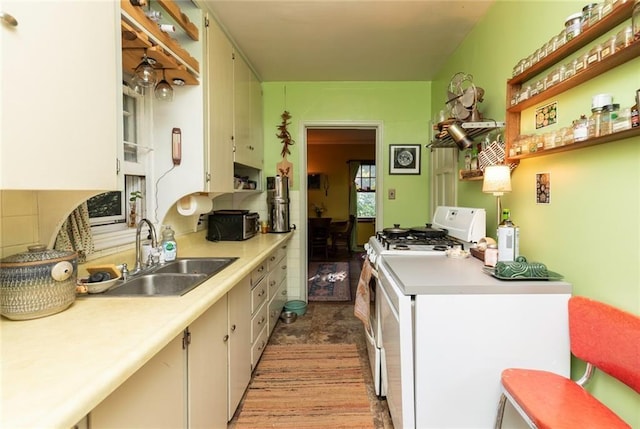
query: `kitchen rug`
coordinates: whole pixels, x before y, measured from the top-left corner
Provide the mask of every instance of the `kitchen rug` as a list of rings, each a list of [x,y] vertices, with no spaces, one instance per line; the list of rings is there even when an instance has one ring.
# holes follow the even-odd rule
[[[309,266],[308,297],[309,301],[351,301],[349,270],[349,262],[311,262]]]
[[[255,371],[245,397],[234,429],[267,428],[293,428],[297,429],[326,428],[374,428],[370,404],[367,394],[360,360],[356,344],[312,344],[268,345]]]

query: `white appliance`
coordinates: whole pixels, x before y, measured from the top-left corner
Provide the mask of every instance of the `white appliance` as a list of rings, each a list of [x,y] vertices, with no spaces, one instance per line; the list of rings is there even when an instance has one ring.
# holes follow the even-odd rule
[[[426,224],[430,233],[425,233],[422,227],[408,228],[406,234],[392,237],[388,234],[381,232],[370,238],[365,247],[369,259],[372,265],[372,280],[369,285],[371,301],[369,330],[365,330],[369,360],[373,378],[375,393],[379,396],[386,396],[387,382],[383,383],[382,362],[381,326],[380,303],[384,293],[379,286],[378,263],[382,254],[443,254],[443,251],[455,245],[460,245],[467,250],[472,244],[485,236],[486,213],[484,209],[473,208],[438,206],[435,211],[432,223]],[[434,229],[441,229],[442,233],[434,233]],[[387,295],[394,292],[386,291]]]
[[[368,252],[377,269],[376,296],[378,338],[367,346],[379,348],[381,393],[385,395],[395,428],[492,428],[500,392],[499,383],[501,369],[511,366],[523,366],[549,370],[568,375],[570,359],[567,320],[567,303],[571,293],[571,284],[557,281],[501,281],[484,272],[482,262],[474,258],[463,259],[449,258],[441,251],[422,247],[396,248],[378,236],[369,240]],[[437,209],[433,224],[448,230],[448,238],[455,238],[457,243],[466,246],[484,236],[484,230],[477,222],[476,215],[483,220],[484,209],[443,207]],[[505,418],[510,426],[516,413],[508,413]]]

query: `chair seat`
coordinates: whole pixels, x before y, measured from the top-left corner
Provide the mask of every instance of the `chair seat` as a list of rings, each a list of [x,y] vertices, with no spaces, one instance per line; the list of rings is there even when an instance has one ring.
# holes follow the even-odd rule
[[[501,376],[504,389],[536,425],[540,429],[599,429],[632,428],[612,411],[575,382],[562,376],[547,371],[511,368],[503,371]]]

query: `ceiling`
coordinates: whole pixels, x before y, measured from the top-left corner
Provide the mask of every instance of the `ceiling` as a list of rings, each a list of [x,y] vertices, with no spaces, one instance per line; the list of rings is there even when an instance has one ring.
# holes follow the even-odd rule
[[[446,60],[485,13],[494,0],[288,0],[202,0],[249,62],[261,81],[428,81],[433,79]]]

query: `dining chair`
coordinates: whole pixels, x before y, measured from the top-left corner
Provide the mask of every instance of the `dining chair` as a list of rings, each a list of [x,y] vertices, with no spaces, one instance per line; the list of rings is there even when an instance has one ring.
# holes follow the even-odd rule
[[[310,259],[320,255],[324,256],[325,260],[328,259],[329,253],[329,249],[330,227],[332,218],[318,217],[320,218],[309,218],[309,237]]]

